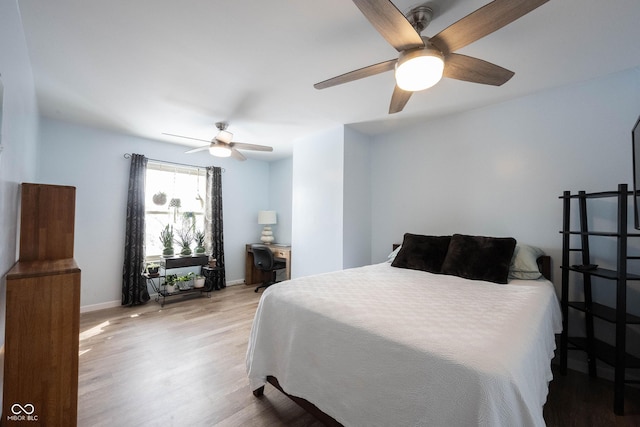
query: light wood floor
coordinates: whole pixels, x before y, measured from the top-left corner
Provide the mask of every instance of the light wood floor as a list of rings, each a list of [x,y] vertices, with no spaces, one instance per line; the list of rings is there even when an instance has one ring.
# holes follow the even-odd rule
[[[268,384],[263,399],[254,398],[249,388],[245,370],[245,355],[250,328],[260,295],[253,292],[253,288],[239,285],[212,292],[210,298],[200,297],[168,304],[163,308],[153,300],[141,307],[120,307],[82,314],[81,322],[78,426],[191,426],[322,426],[319,422]],[[565,377],[557,375],[551,385],[545,416],[548,426],[640,426],[640,392],[636,389],[629,390],[627,402],[627,417],[616,417],[612,411],[612,389],[610,383],[600,380],[591,380],[585,375],[572,372]]]

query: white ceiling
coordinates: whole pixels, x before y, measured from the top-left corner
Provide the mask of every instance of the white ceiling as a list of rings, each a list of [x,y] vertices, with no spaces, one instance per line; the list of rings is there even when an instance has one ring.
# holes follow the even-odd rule
[[[401,125],[477,107],[635,67],[640,66],[640,0],[552,0],[504,28],[458,51],[500,65],[515,72],[515,76],[501,88],[445,79],[431,89],[414,94],[402,113],[387,115],[394,80],[391,72],[319,91],[312,84],[351,70],[397,57],[397,52],[380,36],[352,2],[347,0],[298,1],[284,0],[185,0],[19,0],[41,113],[45,116],[187,146],[199,146],[197,142],[162,136],[163,131],[209,140],[217,133],[213,122],[227,120],[237,141],[274,146],[273,154],[243,152],[250,158],[269,160],[289,156],[294,139],[340,124],[355,124],[360,131],[371,134],[389,131]],[[433,0],[437,15],[423,34],[431,36],[485,4],[489,0]],[[413,0],[393,1],[403,13],[421,2]]]

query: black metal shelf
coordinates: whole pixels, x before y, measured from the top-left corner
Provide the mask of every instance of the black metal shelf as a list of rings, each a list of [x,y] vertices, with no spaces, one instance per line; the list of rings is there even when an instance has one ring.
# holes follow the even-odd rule
[[[640,280],[640,275],[633,274],[627,273],[624,277],[620,277],[617,271],[609,269],[598,268],[591,270],[587,270],[572,266],[565,267],[564,265],[559,268],[569,270],[584,274],[603,278],[612,280],[616,280],[621,278],[628,280]]]
[[[561,234],[577,235],[586,236],[591,236],[614,237],[619,237],[622,235],[616,232],[592,231],[584,231],[586,232],[578,231],[560,231]],[[625,233],[626,237],[640,237],[640,233]],[[575,249],[579,251],[581,249]]]
[[[194,287],[189,289],[181,290],[177,290],[174,292],[168,292],[163,290],[159,290],[158,293],[163,297],[168,297],[180,295],[185,295],[190,293],[199,292],[204,292],[208,293],[209,291],[204,287],[198,288]]]
[[[146,279],[148,284],[150,284],[152,288],[156,293],[155,301],[159,303],[163,308],[167,298],[183,295],[193,294],[197,292],[204,293],[209,297],[210,295],[211,289],[206,286],[198,288],[192,287],[188,289],[182,290],[177,289],[173,292],[167,292],[163,287],[166,275],[150,275],[146,272],[141,275]]]
[[[584,198],[588,199],[601,198],[608,198],[617,197],[622,194],[622,195],[626,194],[628,196],[633,196],[633,191],[628,191],[622,193],[619,191],[605,191],[603,192],[594,192],[592,193],[580,192],[577,194],[571,194],[568,192],[558,197],[561,199],[577,199]]]
[[[585,302],[575,301],[569,301],[568,306],[580,311],[591,314],[596,317],[612,323],[616,323],[616,310],[608,306],[593,302],[591,305],[591,310],[588,310]],[[626,314],[626,324],[640,324],[640,317],[629,313]]]
[[[628,237],[640,237],[639,233],[629,233],[628,215],[628,198],[635,193],[628,190],[627,184],[618,184],[618,191],[611,191],[591,193],[580,191],[575,195],[566,190],[559,198],[563,200],[562,252],[562,288],[561,305],[563,317],[563,329],[560,341],[560,364],[562,374],[567,372],[567,352],[570,343],[576,347],[588,353],[588,367],[590,376],[597,377],[596,359],[614,367],[614,396],[613,409],[618,416],[624,413],[625,368],[640,368],[640,358],[626,353],[627,328],[628,324],[640,324],[640,317],[626,312],[627,281],[640,280],[640,275],[627,273],[627,261],[632,260],[640,260],[639,256],[628,256],[627,251]],[[617,202],[617,228],[616,232],[588,231],[587,199],[615,198]],[[602,268],[586,268],[592,266],[589,244],[592,237],[616,238],[615,270]],[[593,301],[592,278],[599,278],[615,281],[615,305],[611,307]],[[583,312],[586,330],[586,337],[569,337],[569,308]],[[595,338],[594,320],[609,322],[615,325],[615,346]],[[584,301],[569,301],[569,281],[570,273],[578,273],[582,275]],[[580,231],[571,228],[571,207],[574,202],[578,203]],[[581,265],[571,265],[570,252],[581,252]],[[571,236],[580,236],[580,249],[571,246]]]
[[[167,298],[199,293],[210,297],[211,291],[218,289],[214,287],[212,276],[223,269],[223,266],[211,267],[207,266],[208,258],[206,255],[193,255],[195,256],[165,258],[162,262],[162,266],[164,270],[164,274],[152,275],[148,273],[142,273],[143,277],[156,293],[155,301],[159,303],[163,308]],[[177,289],[173,292],[167,292],[163,286],[166,276],[167,270],[184,267],[200,266],[202,275],[205,276],[205,287],[192,287],[188,289],[181,290]]]
[[[593,339],[594,347],[594,351],[596,357],[612,367],[616,367],[616,357],[617,347],[597,339]],[[625,368],[632,369],[640,369],[640,358],[628,353],[625,353]],[[586,337],[568,337],[568,341],[577,348],[584,351],[588,351],[588,342]]]

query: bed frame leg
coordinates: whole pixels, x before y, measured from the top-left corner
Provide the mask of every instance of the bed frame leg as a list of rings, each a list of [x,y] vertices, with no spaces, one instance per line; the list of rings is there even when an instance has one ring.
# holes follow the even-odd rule
[[[255,397],[259,397],[263,396],[264,392],[264,390],[265,386],[263,385],[257,389],[253,390],[253,394]]]

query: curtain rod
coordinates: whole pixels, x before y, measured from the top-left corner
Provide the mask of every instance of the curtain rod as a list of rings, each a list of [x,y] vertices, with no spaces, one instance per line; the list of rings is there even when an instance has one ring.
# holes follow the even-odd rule
[[[147,158],[147,159],[151,161],[170,164],[180,166],[190,167],[199,169],[206,168],[206,166],[199,166],[168,161],[155,159]],[[131,154],[129,153],[125,153],[123,157],[126,159],[130,159],[131,158]],[[225,168],[221,168],[221,171],[224,172],[226,171]]]

